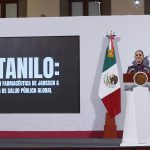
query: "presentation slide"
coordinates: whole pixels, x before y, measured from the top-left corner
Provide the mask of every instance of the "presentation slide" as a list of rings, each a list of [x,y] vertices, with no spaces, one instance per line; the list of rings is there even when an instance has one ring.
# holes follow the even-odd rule
[[[80,113],[80,68],[79,47],[80,49],[79,40],[80,40],[79,36],[36,36],[32,37],[1,37],[0,40],[0,105],[0,113]]]

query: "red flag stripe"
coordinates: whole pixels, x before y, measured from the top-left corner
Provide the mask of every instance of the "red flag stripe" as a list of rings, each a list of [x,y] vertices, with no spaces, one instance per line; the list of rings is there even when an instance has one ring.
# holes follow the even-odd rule
[[[111,118],[112,117],[113,118],[114,117],[121,112],[121,102],[120,101],[121,97],[120,99],[121,95],[121,90],[119,87],[119,89],[108,95],[102,99],[103,102]]]
[[[104,132],[102,131],[0,131],[0,138],[10,138],[8,139],[13,138],[103,138]],[[118,137],[120,137],[121,139],[123,132],[121,131],[117,131]]]

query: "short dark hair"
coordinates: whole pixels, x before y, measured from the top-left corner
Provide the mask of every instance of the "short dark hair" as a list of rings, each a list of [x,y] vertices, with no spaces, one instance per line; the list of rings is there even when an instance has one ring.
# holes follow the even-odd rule
[[[143,54],[144,57],[144,52],[143,51],[139,49],[140,50],[136,50],[135,53],[139,51]]]

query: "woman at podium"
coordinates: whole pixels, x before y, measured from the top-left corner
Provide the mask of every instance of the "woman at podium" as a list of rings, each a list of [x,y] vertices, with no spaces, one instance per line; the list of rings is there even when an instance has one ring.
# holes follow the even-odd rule
[[[150,112],[150,108],[149,110],[150,104],[150,66],[150,56],[148,56],[144,58],[144,54],[142,50],[137,50],[135,53],[134,59],[135,59],[132,66],[129,66],[126,74],[124,74],[124,89],[126,94],[127,102],[126,107],[126,111],[124,125],[123,139],[122,140],[121,146],[150,146],[150,116],[149,118]]]
[[[137,50],[135,53],[134,59],[135,59],[133,63],[133,65],[128,67],[127,73],[134,73],[141,72],[150,73],[150,67],[145,65],[144,64],[143,62],[144,58],[144,54],[142,50]]]

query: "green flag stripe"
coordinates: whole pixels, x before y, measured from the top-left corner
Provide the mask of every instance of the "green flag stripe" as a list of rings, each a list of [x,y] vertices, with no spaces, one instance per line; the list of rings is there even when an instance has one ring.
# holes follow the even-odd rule
[[[103,72],[110,68],[110,67],[116,63],[115,53],[113,58],[108,57],[108,48],[109,48],[108,46],[106,52],[105,57],[103,69]]]

